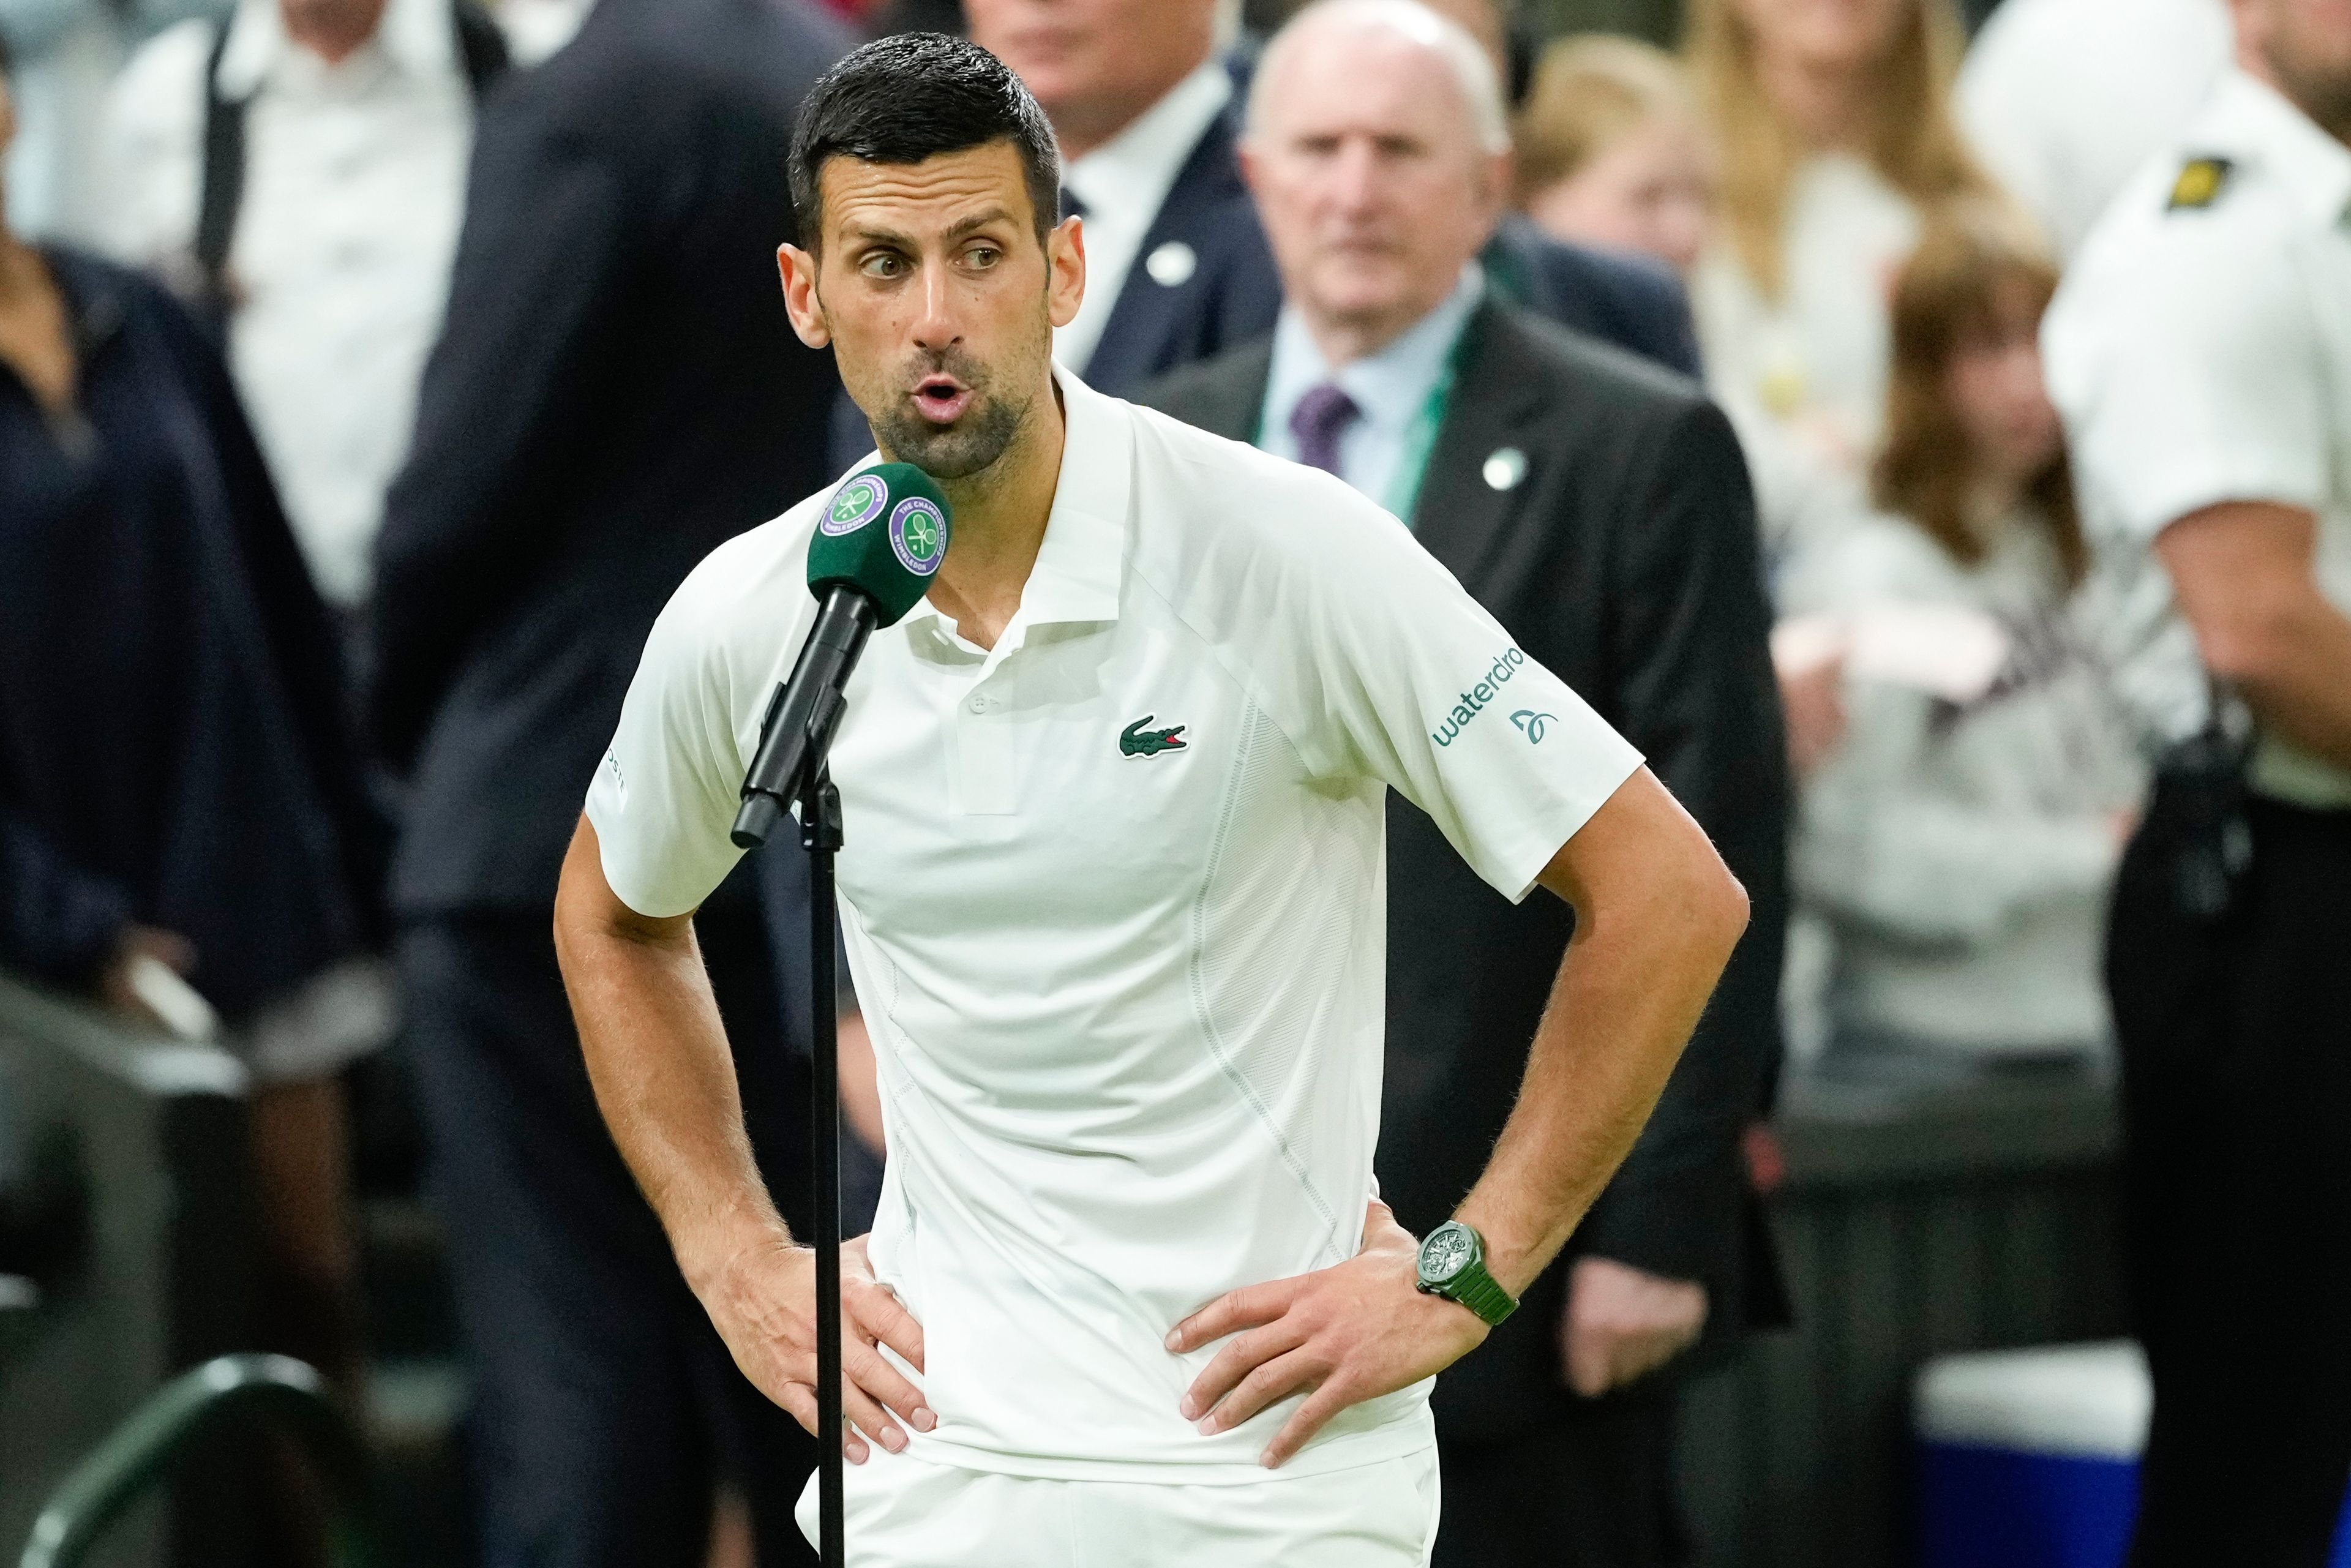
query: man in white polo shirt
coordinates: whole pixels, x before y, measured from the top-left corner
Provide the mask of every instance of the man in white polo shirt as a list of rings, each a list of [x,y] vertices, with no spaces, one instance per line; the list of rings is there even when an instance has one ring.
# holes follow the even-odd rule
[[[1437,1490],[1426,1380],[1476,1346],[1554,1254],[1638,1132],[1744,923],[1745,897],[1693,822],[1582,700],[1525,655],[1395,520],[1338,482],[1094,393],[1050,362],[1051,329],[1075,314],[1085,284],[1081,219],[1056,224],[1058,159],[1035,101],[985,50],[933,34],[869,45],[820,81],[803,109],[789,163],[809,248],[782,251],[787,301],[803,340],[831,346],[883,454],[930,471],[956,507],[954,540],[925,604],[867,647],[831,756],[847,827],[840,873],[852,967],[874,1040],[892,1155],[880,1218],[845,1261],[850,1553],[861,1564],[1422,1564],[1432,1541]],[[747,1151],[726,1046],[692,940],[691,913],[737,857],[726,835],[766,704],[814,618],[803,573],[821,495],[714,552],[657,622],[563,874],[556,936],[600,1103],[697,1292],[747,1376],[813,1426],[813,1262],[776,1218]],[[1373,1169],[1383,1030],[1384,800],[1394,787],[1427,811],[1482,877],[1513,898],[1544,886],[1580,913],[1517,1112],[1457,1218],[1418,1247],[1377,1202]]]

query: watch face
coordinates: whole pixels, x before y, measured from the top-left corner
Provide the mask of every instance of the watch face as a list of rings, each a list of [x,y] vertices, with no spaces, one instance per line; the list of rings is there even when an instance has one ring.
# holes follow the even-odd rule
[[[1428,1283],[1441,1285],[1450,1281],[1470,1264],[1477,1249],[1477,1241],[1472,1232],[1458,1223],[1448,1223],[1432,1233],[1424,1242],[1419,1260],[1419,1274]]]

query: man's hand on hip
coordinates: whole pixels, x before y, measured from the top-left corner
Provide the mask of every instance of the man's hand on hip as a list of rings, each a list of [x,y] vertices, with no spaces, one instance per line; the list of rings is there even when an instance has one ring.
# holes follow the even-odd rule
[[[1709,1308],[1705,1289],[1697,1283],[1657,1276],[1604,1258],[1589,1255],[1575,1261],[1570,1276],[1568,1306],[1561,1326],[1562,1356],[1571,1386],[1584,1397],[1594,1398],[1638,1380],[1667,1363],[1698,1339]]]
[[[738,1252],[702,1292],[705,1309],[746,1377],[814,1435],[818,1430],[815,1252],[778,1237],[772,1245]],[[874,1280],[867,1255],[867,1239],[862,1236],[842,1245],[841,1281],[844,1413],[851,1426],[841,1436],[846,1458],[854,1464],[869,1458],[868,1437],[896,1453],[908,1440],[891,1412],[925,1432],[935,1427],[935,1416],[924,1404],[920,1391],[881,1354],[876,1344],[886,1344],[919,1372],[924,1366],[924,1331],[890,1290]]]
[[[1371,1202],[1362,1249],[1351,1260],[1322,1270],[1231,1291],[1176,1325],[1165,1343],[1179,1354],[1234,1333],[1194,1383],[1178,1408],[1207,1435],[1229,1430],[1281,1398],[1304,1392],[1306,1397],[1260,1457],[1269,1469],[1284,1463],[1340,1410],[1432,1376],[1484,1341],[1487,1325],[1465,1306],[1417,1291],[1417,1245],[1384,1204]]]

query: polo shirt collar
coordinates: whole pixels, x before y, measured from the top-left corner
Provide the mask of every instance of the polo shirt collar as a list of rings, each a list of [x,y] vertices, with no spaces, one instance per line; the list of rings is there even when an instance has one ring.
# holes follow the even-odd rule
[[[2300,211],[2324,227],[2343,220],[2351,207],[2351,149],[2334,138],[2275,89],[2239,68],[2222,77],[2199,131],[2216,145],[2189,144],[2188,152],[2241,155],[2263,161]]]
[[[1052,371],[1062,396],[1065,423],[1064,444],[1054,498],[1038,555],[1022,591],[1019,607],[996,647],[999,656],[1018,646],[1025,629],[1046,624],[1117,622],[1131,517],[1133,439],[1126,405],[1088,387],[1067,369],[1055,364]],[[941,638],[951,638],[952,629],[926,596],[905,618],[907,625],[926,624]]]
[[[458,70],[451,14],[444,0],[388,0],[375,34],[352,57],[354,61],[373,49],[402,73],[423,80],[452,74]],[[229,23],[229,34],[214,80],[221,97],[229,102],[248,99],[282,68],[295,48],[285,31],[278,0],[240,0]]]

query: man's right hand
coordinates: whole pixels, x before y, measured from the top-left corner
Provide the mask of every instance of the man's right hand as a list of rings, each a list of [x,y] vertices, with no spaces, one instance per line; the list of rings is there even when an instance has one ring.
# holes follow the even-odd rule
[[[770,1243],[735,1253],[697,1292],[744,1375],[813,1435],[818,1431],[815,1252],[778,1236]],[[893,1414],[921,1431],[932,1430],[937,1418],[923,1403],[921,1392],[881,1354],[876,1344],[885,1344],[917,1371],[924,1369],[924,1331],[890,1290],[873,1279],[863,1236],[842,1245],[841,1292],[845,1430],[842,1437],[846,1459],[862,1465],[869,1456],[868,1438],[896,1453],[908,1442]]]

